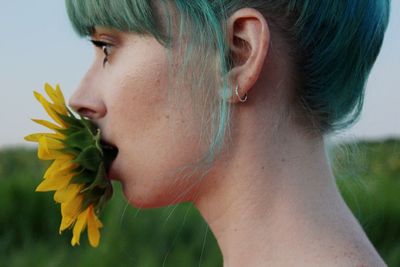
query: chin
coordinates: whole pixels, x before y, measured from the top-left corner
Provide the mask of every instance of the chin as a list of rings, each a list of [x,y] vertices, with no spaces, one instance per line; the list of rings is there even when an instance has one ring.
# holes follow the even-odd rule
[[[180,196],[181,192],[174,191],[174,188],[166,188],[161,186],[155,187],[143,187],[137,186],[127,183],[122,182],[122,187],[124,196],[127,201],[131,205],[136,208],[159,208],[177,204],[183,202],[189,201],[188,195],[184,196]]]
[[[171,199],[167,199],[161,192],[159,192],[160,189],[156,190],[156,189],[152,190],[148,188],[144,188],[134,187],[136,185],[130,185],[127,183],[122,182],[122,187],[124,196],[127,201],[131,205],[136,208],[158,208],[167,206],[172,204]]]

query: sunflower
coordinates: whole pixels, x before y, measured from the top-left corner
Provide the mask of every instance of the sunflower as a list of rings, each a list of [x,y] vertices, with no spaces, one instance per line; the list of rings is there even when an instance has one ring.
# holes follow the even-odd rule
[[[108,147],[103,146],[101,142],[101,132],[91,121],[81,116],[77,118],[65,104],[65,99],[58,84],[55,88],[45,83],[45,91],[49,97],[50,101],[35,90],[34,95],[54,122],[36,119],[31,119],[35,122],[50,129],[53,133],[37,133],[26,136],[24,140],[38,143],[38,159],[52,161],[36,191],[41,192],[55,191],[54,200],[61,205],[61,214],[62,218],[59,230],[60,235],[66,229],[73,229],[73,236],[71,242],[72,246],[79,245],[81,233],[87,228],[89,244],[94,247],[98,246],[100,239],[100,230],[103,226],[98,217],[113,193],[111,182],[106,176],[106,171],[111,161],[115,158],[117,151]]]

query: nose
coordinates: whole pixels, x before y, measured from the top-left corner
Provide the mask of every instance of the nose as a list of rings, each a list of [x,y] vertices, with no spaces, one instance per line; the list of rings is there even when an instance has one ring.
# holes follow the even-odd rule
[[[73,110],[81,115],[90,119],[99,119],[105,116],[106,112],[106,107],[101,96],[101,88],[96,86],[90,82],[90,77],[88,77],[89,72],[82,80],[78,87],[73,94],[69,100],[69,105]]]

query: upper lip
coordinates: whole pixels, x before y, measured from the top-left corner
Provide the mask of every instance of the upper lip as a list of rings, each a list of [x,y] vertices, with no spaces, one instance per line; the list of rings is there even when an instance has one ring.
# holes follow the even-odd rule
[[[100,142],[101,146],[106,149],[108,148],[111,149],[117,149],[118,151],[118,147],[110,140],[108,138],[102,128],[98,122],[93,120],[93,124],[99,129],[101,137]]]
[[[109,146],[107,147],[112,147],[116,148],[117,147],[107,136],[103,130],[98,123],[94,122],[93,122],[96,126],[99,129],[101,138],[100,143],[103,147]]]

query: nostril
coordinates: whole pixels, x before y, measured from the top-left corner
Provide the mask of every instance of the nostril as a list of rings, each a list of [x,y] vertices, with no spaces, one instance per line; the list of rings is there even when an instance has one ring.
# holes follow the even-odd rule
[[[89,86],[86,86],[84,91],[82,88],[84,87],[79,88],[72,96],[69,100],[69,104],[72,110],[84,117],[91,119],[99,119],[106,115],[106,108],[102,98],[101,98],[100,94],[92,92],[88,90]]]
[[[77,111],[81,116],[86,117],[90,119],[95,119],[99,117],[99,114],[97,113],[93,110],[86,108],[79,108]]]

